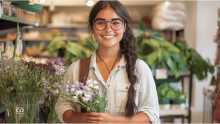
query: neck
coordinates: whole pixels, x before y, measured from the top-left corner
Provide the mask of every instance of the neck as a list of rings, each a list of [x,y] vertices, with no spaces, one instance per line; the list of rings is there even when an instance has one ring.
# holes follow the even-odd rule
[[[116,59],[117,57],[118,59],[119,53],[120,50],[118,49],[119,50],[107,49],[98,48],[97,53],[98,51],[99,56],[105,61],[108,62],[106,61],[111,61]],[[98,57],[97,58],[98,60]]]

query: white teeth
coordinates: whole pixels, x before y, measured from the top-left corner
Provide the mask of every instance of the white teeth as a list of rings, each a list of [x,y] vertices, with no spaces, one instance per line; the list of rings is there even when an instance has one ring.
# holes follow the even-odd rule
[[[105,38],[113,38],[115,36],[102,36]]]

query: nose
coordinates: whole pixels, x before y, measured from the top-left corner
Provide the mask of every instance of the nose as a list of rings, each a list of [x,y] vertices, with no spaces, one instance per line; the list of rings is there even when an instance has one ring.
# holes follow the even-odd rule
[[[105,30],[108,31],[112,31],[111,24],[111,22],[110,21],[106,21],[106,26]],[[109,23],[108,24],[108,22],[109,22]]]

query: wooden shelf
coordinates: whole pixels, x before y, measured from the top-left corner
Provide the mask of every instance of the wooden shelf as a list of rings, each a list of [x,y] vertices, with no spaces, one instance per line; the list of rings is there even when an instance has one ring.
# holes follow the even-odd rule
[[[25,38],[24,36],[23,41],[44,41],[49,42],[53,39],[51,38]],[[69,37],[57,37],[56,40],[69,41],[67,40],[73,41],[77,41],[81,38],[77,37],[74,37],[73,36]]]
[[[188,109],[180,110],[174,110],[170,109],[172,110],[160,110],[160,116],[174,115],[188,115]]]
[[[0,30],[2,30],[12,28],[16,28],[17,26],[17,22],[19,22],[19,25],[20,27],[29,25],[34,26],[39,26],[39,24],[37,23],[35,23],[23,20],[17,18],[4,15],[1,15],[0,13],[0,25],[1,23]]]
[[[50,28],[88,28],[88,24],[63,24],[59,25],[49,24],[45,27]]]

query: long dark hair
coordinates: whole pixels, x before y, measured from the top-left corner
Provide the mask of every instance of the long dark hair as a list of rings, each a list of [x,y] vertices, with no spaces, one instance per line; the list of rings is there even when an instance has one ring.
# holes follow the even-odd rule
[[[96,4],[92,9],[90,13],[89,20],[89,30],[92,29],[93,29],[93,21],[100,10],[107,8],[108,6],[112,8],[124,21],[124,25],[126,25],[126,31],[124,32],[122,40],[120,42],[120,53],[122,53],[124,55],[127,62],[126,69],[128,78],[131,85],[128,92],[128,99],[126,104],[125,113],[127,117],[131,117],[136,114],[137,110],[137,107],[135,103],[136,92],[134,88],[137,78],[136,77],[134,74],[135,66],[137,58],[136,51],[137,50],[135,45],[136,43],[136,38],[133,36],[131,27],[130,26],[130,17],[127,11],[123,5],[120,2],[116,1],[100,1],[96,3]]]

